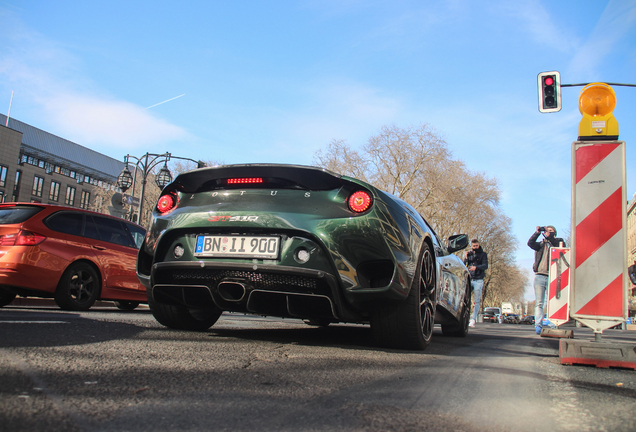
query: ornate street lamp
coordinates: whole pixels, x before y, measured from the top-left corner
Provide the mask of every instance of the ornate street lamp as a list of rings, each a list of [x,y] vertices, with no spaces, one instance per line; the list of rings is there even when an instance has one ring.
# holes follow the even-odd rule
[[[133,178],[131,173],[128,168],[128,164],[127,163],[125,167],[119,175],[117,179],[117,186],[124,192],[128,189],[129,189],[133,182]]]
[[[127,154],[124,159],[126,166],[119,175],[117,179],[117,186],[124,192],[132,186],[131,196],[135,196],[136,179],[138,170],[142,176],[141,179],[141,189],[139,202],[139,206],[137,212],[137,223],[141,223],[141,219],[143,212],[145,188],[148,176],[154,168],[163,162],[164,164],[155,177],[155,182],[161,190],[172,181],[172,175],[167,167],[167,163],[172,158],[186,160],[197,163],[197,167],[201,168],[206,166],[204,162],[191,159],[173,156],[168,152],[161,154],[157,154],[147,153],[139,158]],[[134,177],[131,173],[128,167],[130,158],[136,161],[134,165]]]
[[[160,189],[162,189],[168,184],[173,181],[172,180],[172,176],[168,168],[167,167],[167,160],[164,164],[164,165],[156,176],[155,181],[157,185]]]

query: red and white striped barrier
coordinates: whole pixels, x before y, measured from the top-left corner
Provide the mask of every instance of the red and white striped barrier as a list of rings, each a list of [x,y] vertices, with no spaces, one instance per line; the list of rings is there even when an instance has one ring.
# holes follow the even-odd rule
[[[627,250],[626,227],[625,143],[621,141],[611,142],[573,142],[573,170],[572,215],[573,219],[572,236],[572,258],[574,269],[571,297],[571,315],[598,333],[627,318],[627,278],[625,254]]]
[[[562,247],[551,247],[550,252],[549,285],[548,291],[547,314],[547,319],[556,326],[559,326],[570,320],[569,310],[570,300],[570,248]]]

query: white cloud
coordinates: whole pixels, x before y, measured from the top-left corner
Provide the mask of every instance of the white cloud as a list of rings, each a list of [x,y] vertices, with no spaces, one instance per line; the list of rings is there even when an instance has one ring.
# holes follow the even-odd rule
[[[276,113],[279,142],[293,143],[293,147],[284,150],[303,158],[308,164],[316,150],[323,148],[333,139],[344,139],[355,147],[364,143],[379,130],[380,126],[394,123],[400,116],[404,108],[401,99],[386,96],[378,89],[358,83],[337,80],[332,82],[320,82],[305,90],[307,102],[300,113]]]
[[[612,0],[607,5],[597,24],[589,36],[585,44],[581,46],[577,54],[573,58],[571,62],[571,69],[574,74],[584,74],[587,76],[597,76],[596,68],[604,65],[606,57],[616,49],[620,40],[626,36],[632,31],[636,22],[636,0]]]
[[[523,2],[512,2],[504,1],[496,6],[508,12],[508,14],[518,19],[521,25],[525,26],[526,30],[535,41],[542,45],[548,46],[552,49],[559,49],[564,52],[570,52],[580,44],[573,35],[564,33],[564,30],[554,22],[553,18],[541,2],[535,0]]]
[[[8,94],[15,90],[11,116],[40,128],[50,131],[87,147],[107,146],[111,148],[132,149],[145,147],[151,144],[155,146],[186,138],[189,134],[181,128],[155,116],[152,112],[127,101],[117,100],[110,96],[82,72],[82,64],[73,54],[40,34],[25,27],[13,14],[0,11],[0,20],[7,25],[0,29],[0,37],[3,41],[0,51],[0,89]]]
[[[150,112],[134,104],[122,101],[108,100],[65,93],[61,93],[53,97],[46,98],[41,101],[50,121],[55,123],[63,134],[76,142],[125,149],[143,147],[185,138],[187,134],[184,130],[161,119],[152,116]]]

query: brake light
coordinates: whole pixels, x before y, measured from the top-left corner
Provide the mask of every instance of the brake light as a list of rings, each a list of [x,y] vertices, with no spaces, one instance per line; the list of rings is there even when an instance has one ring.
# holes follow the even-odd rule
[[[43,242],[47,238],[40,234],[28,231],[22,230],[16,233],[0,236],[0,246],[32,246],[37,245]]]
[[[227,179],[227,184],[259,184],[264,182],[262,178],[229,178],[231,179]]]
[[[357,191],[350,196],[348,201],[349,207],[351,210],[357,213],[361,213],[369,209],[372,203],[372,198],[367,192],[363,191]]]
[[[161,214],[165,214],[175,208],[178,202],[177,196],[173,193],[169,193],[160,197],[157,204],[156,208]]]

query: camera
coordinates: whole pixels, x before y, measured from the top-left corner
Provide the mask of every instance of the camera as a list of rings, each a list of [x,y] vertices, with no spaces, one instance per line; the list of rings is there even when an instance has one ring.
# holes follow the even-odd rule
[[[544,227],[539,227],[539,232],[545,232],[546,230],[546,228]]]

